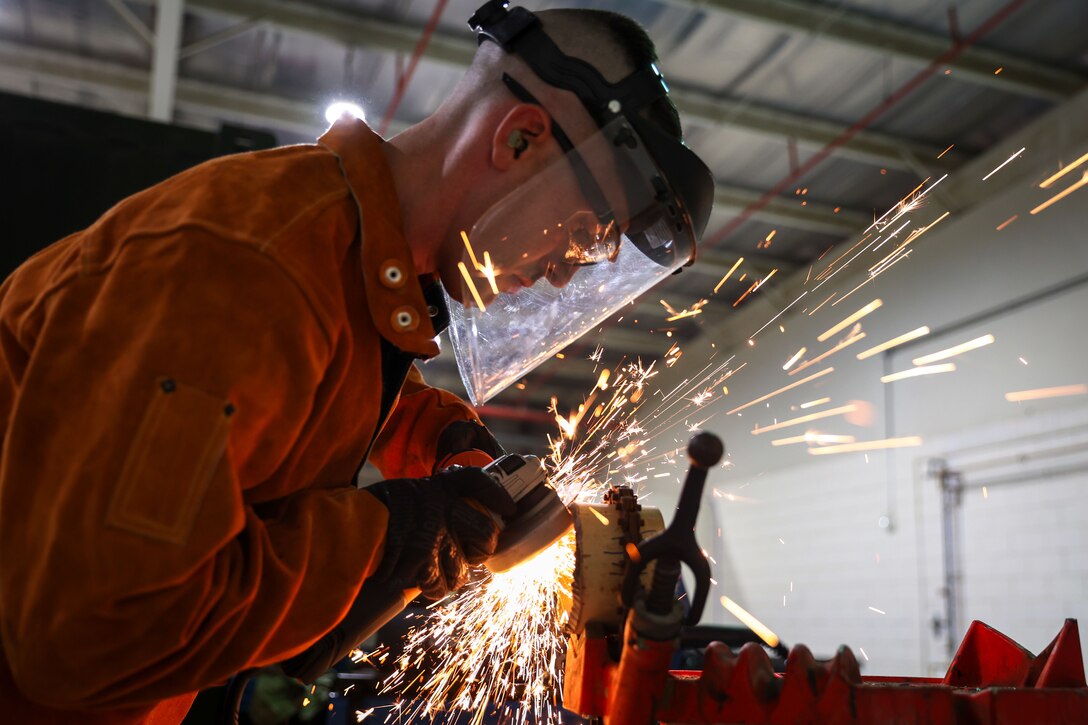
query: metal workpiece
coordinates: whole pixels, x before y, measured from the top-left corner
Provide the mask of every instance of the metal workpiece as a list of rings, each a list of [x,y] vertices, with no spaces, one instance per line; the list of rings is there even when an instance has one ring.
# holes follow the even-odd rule
[[[626,488],[617,488],[608,493],[605,504],[575,504],[571,506],[574,522],[576,559],[572,585],[571,610],[566,630],[573,634],[582,632],[590,622],[618,629],[623,626],[625,611],[620,602],[620,592],[628,562],[627,545],[633,546],[646,537],[654,535],[665,529],[661,512],[654,508],[640,506],[632,491]],[[653,571],[652,567],[643,574],[643,586],[649,586]]]

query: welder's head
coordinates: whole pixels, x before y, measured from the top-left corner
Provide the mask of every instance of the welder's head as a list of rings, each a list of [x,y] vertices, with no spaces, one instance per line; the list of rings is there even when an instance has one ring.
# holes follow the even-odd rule
[[[551,10],[535,14],[491,0],[469,20],[481,43],[473,64],[451,99],[452,106],[464,109],[466,134],[478,144],[477,171],[454,220],[456,232],[444,245],[437,267],[453,303],[451,334],[470,397],[481,403],[694,257],[696,240],[706,225],[714,192],[709,170],[682,141],[678,116],[658,69],[652,43],[636,22],[615,13],[584,10]]]

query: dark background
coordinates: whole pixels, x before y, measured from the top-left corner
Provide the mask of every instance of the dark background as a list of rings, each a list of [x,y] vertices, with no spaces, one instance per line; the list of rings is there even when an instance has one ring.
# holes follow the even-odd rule
[[[270,133],[225,125],[216,133],[143,120],[0,92],[0,166],[3,176],[3,192],[0,196],[0,219],[3,223],[3,236],[0,240],[0,274],[4,278],[38,250],[89,225],[120,200],[199,163],[218,156],[276,146],[276,138]]]

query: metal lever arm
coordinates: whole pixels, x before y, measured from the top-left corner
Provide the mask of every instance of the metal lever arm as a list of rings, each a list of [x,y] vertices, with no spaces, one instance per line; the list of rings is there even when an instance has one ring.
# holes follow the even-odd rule
[[[621,596],[625,607],[631,607],[637,592],[642,571],[653,561],[657,561],[657,570],[662,576],[655,575],[649,601],[667,599],[670,608],[680,563],[686,564],[694,576],[697,587],[684,623],[691,626],[699,621],[709,593],[710,567],[695,538],[694,529],[709,468],[717,464],[724,453],[724,446],[720,438],[710,433],[700,432],[689,441],[688,450],[691,464],[684,483],[675,516],[664,532],[637,544],[637,557],[632,556],[625,574]]]

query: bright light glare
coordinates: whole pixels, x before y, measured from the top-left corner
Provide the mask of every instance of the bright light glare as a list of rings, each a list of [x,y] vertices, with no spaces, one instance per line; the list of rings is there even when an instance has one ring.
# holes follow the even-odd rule
[[[363,109],[358,105],[354,103],[345,101],[337,101],[330,104],[327,108],[325,114],[326,121],[330,124],[335,123],[342,115],[346,114],[365,122],[366,118]]]

